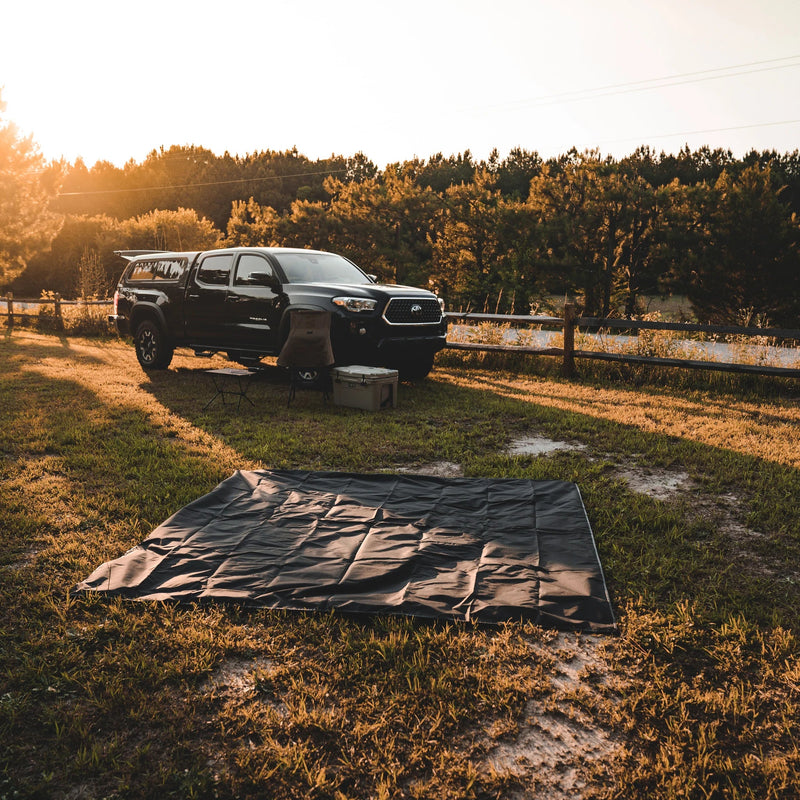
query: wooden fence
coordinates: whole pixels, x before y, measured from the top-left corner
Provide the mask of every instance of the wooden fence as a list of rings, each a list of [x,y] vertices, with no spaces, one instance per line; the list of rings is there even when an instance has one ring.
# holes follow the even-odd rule
[[[26,299],[14,299],[13,294],[9,293],[4,297],[0,298],[0,317],[7,317],[7,327],[13,328],[16,319],[37,316],[26,312],[29,305],[50,305],[54,307],[53,316],[55,324],[58,328],[62,328],[64,323],[62,310],[64,306],[76,306],[80,307],[99,306],[111,307],[113,303],[112,299],[102,300],[63,300],[57,292],[50,298]]]
[[[535,347],[506,344],[487,344],[476,342],[447,342],[448,349],[558,356],[562,359],[562,373],[569,377],[575,375],[575,359],[580,358],[629,363],[764,375],[781,377],[800,378],[800,369],[760,364],[745,364],[681,358],[668,358],[625,353],[575,349],[575,328],[590,330],[610,329],[632,331],[651,330],[673,331],[689,333],[704,333],[723,336],[728,335],[800,341],[800,329],[766,328],[709,325],[585,317],[578,317],[574,304],[565,304],[563,317],[461,313],[447,313],[448,320],[467,322],[489,322],[501,325],[533,325],[563,330],[563,347]]]
[[[703,325],[699,324],[578,317],[574,304],[565,304],[563,317],[464,313],[451,312],[446,315],[450,321],[475,322],[490,322],[498,325],[527,326],[539,326],[563,330],[563,347],[534,347],[505,344],[493,344],[448,341],[448,349],[531,354],[561,357],[564,376],[575,375],[575,359],[579,358],[639,364],[796,378],[800,378],[800,369],[759,364],[744,364],[680,358],[669,358],[623,353],[575,349],[575,330],[581,328],[588,330],[610,329],[631,331],[656,330],[741,336],[800,341],[800,329],[766,328]],[[112,306],[112,300],[64,300],[57,294],[50,298],[15,300],[10,293],[0,300],[0,317],[7,317],[9,327],[13,327],[15,318],[34,316],[24,313],[23,305],[53,305],[55,325],[63,328],[62,307],[67,306]],[[17,310],[13,309],[15,304],[21,307]]]

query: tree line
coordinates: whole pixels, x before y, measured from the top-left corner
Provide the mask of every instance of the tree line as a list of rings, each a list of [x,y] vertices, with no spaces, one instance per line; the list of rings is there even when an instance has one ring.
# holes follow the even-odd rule
[[[362,154],[312,161],[295,150],[220,157],[198,146],[163,148],[119,168],[107,163],[44,164],[34,145],[8,125],[0,129],[0,235],[0,282],[20,296],[55,290],[67,297],[77,294],[103,295],[112,290],[123,264],[113,250],[150,248],[187,250],[244,245],[278,245],[330,249],[346,255],[381,280],[427,286],[438,292],[452,309],[529,313],[553,296],[576,298],[585,315],[632,316],[642,312],[644,296],[687,295],[699,320],[727,324],[755,314],[773,324],[797,327],[800,316],[800,153],[752,152],[739,159],[723,149],[682,149],[676,156],[642,147],[621,160],[575,149],[550,160],[521,148],[478,161],[469,153],[409,160],[380,169]]]

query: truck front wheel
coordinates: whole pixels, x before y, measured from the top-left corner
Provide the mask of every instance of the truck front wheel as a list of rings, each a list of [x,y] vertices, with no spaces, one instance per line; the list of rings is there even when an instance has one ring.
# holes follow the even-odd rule
[[[159,325],[151,320],[145,320],[138,325],[135,332],[134,341],[137,358],[142,368],[146,371],[166,369],[169,365],[172,359],[174,348]]]

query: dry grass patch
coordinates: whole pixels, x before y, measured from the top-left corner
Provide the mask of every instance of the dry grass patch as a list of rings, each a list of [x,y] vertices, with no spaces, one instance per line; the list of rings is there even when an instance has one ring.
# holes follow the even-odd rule
[[[779,398],[766,402],[738,399],[727,395],[723,402],[711,392],[692,397],[666,390],[655,391],[617,387],[611,388],[548,380],[527,376],[511,376],[488,372],[466,373],[443,369],[436,372],[436,377],[464,387],[482,386],[502,397],[571,412],[637,428],[645,433],[655,433],[731,450],[795,468],[800,467],[800,446],[797,441],[800,428],[800,405],[794,400]]]

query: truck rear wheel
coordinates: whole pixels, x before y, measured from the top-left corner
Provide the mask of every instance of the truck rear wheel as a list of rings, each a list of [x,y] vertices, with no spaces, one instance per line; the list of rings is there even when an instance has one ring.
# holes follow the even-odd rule
[[[174,347],[168,340],[160,326],[152,320],[145,320],[137,326],[134,338],[134,342],[137,358],[142,368],[146,371],[167,369],[173,357]]]

